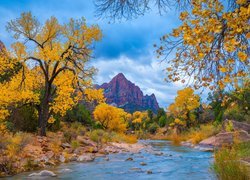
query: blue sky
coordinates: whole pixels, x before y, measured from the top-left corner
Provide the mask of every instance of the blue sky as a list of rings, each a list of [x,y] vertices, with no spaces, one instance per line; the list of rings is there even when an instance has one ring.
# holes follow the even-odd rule
[[[121,72],[131,81],[140,87],[145,94],[149,94],[154,93],[161,107],[165,107],[173,101],[177,90],[183,88],[179,83],[173,84],[167,84],[164,80],[165,76],[163,70],[166,66],[166,64],[161,63],[156,58],[154,51],[153,44],[157,43],[161,36],[171,31],[172,28],[177,27],[180,22],[178,19],[178,13],[172,10],[161,17],[154,8],[144,16],[129,21],[125,20],[110,23],[108,19],[100,19],[95,16],[95,8],[92,0],[0,0],[0,40],[4,42],[8,48],[13,41],[10,35],[6,31],[5,27],[7,22],[15,18],[19,17],[22,12],[31,11],[42,23],[51,16],[54,16],[58,18],[60,22],[64,22],[71,18],[77,18],[86,17],[88,24],[98,24],[102,30],[103,34],[103,38],[102,41],[96,44],[96,48],[94,54],[95,58],[90,63],[99,69],[94,82],[100,84],[104,82],[108,82],[115,75],[120,72]]]

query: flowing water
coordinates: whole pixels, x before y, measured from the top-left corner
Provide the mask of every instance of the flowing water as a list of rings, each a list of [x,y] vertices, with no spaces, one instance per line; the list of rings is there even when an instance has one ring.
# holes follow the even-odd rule
[[[211,168],[213,161],[212,153],[208,152],[204,152],[194,149],[182,146],[172,146],[170,141],[147,140],[141,142],[151,145],[154,151],[143,151],[138,154],[125,153],[123,154],[115,154],[109,155],[109,162],[104,157],[96,158],[94,162],[82,163],[70,163],[62,165],[54,169],[47,169],[54,172],[58,175],[55,179],[69,179],[80,180],[84,179],[91,180],[99,179],[108,180],[127,180],[134,179],[132,180],[146,179],[159,180],[157,179],[172,180],[215,180],[216,177]],[[27,179],[30,173],[24,173],[13,177],[10,179]],[[133,158],[133,161],[125,161],[129,157]],[[142,162],[147,165],[141,165]],[[151,170],[152,174],[149,174]]]

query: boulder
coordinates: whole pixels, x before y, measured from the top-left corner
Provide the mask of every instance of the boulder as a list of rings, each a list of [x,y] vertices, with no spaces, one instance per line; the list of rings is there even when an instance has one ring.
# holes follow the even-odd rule
[[[77,138],[76,138],[78,142],[84,145],[97,147],[97,143],[96,143],[93,141],[84,136],[77,136]]]
[[[227,124],[231,122],[233,126],[233,130],[236,131],[243,130],[249,133],[250,133],[250,124],[243,122],[236,121],[232,120],[226,120],[223,125],[224,129],[225,129],[226,124]]]
[[[130,157],[125,160],[127,161],[133,161],[133,159],[134,158]]]
[[[198,144],[198,146],[203,147],[209,147],[207,148],[216,147],[220,147],[224,145],[229,145],[233,143],[235,139],[236,140],[241,142],[245,142],[250,141],[250,136],[246,131],[240,130],[242,131],[234,132],[222,132],[216,135],[206,139],[202,141]]]
[[[94,161],[95,157],[91,154],[86,154],[79,156],[77,159],[78,162],[90,162]]]
[[[147,170],[147,174],[152,174],[153,172],[151,170]]]
[[[144,162],[141,162],[140,165],[145,166],[148,164]]]
[[[56,177],[57,176],[54,172],[46,170],[44,170],[38,173],[33,173],[28,176],[30,177],[35,176],[50,177]]]

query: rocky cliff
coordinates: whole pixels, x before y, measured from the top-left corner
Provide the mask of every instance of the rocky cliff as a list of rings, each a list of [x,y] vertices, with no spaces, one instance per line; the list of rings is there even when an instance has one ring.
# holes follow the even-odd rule
[[[144,96],[143,93],[138,86],[126,79],[126,77],[121,73],[120,73],[114,77],[109,83],[105,83],[100,86],[97,86],[97,88],[103,88],[104,90],[104,94],[107,99],[106,103],[111,104],[124,109],[126,111],[131,113],[137,111],[141,111],[151,109],[155,114],[159,108],[155,95],[153,94],[149,96],[147,95]]]

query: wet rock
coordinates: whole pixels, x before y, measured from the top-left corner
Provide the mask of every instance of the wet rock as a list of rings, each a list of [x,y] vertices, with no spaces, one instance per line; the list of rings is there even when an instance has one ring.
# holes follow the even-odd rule
[[[127,161],[133,161],[133,159],[134,158],[130,157],[125,160]]]
[[[144,162],[141,162],[140,165],[145,166],[148,164]]]
[[[77,156],[74,156],[74,155],[70,157],[69,160],[70,161],[77,161],[78,157],[77,159]]]
[[[93,155],[89,154],[84,154],[86,155],[82,155],[77,158],[77,161],[80,162],[89,162],[94,161],[95,157]]]
[[[147,174],[152,174],[152,171],[151,170],[147,170]]]
[[[155,155],[157,156],[161,156],[165,153],[161,152],[156,152]]]
[[[35,176],[50,177],[56,177],[57,176],[54,172],[46,170],[44,170],[38,173],[33,173],[28,176],[30,177]]]

